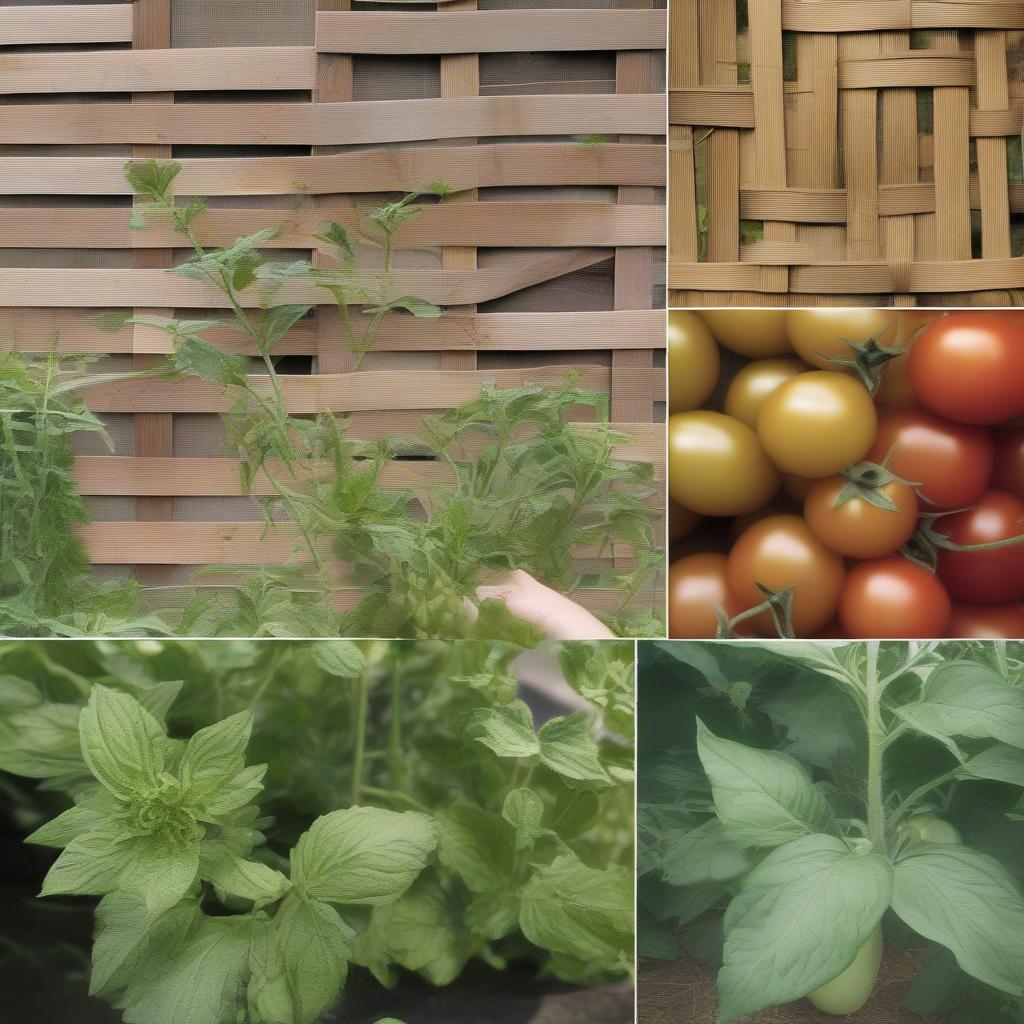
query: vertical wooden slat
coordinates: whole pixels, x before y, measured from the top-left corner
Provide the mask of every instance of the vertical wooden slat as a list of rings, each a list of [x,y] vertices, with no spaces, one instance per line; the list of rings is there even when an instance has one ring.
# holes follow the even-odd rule
[[[878,92],[871,89],[845,89],[842,95],[842,120],[844,165],[847,194],[847,236],[846,259],[853,262],[878,260],[881,255],[880,226],[878,216],[878,166],[877,143]],[[869,58],[880,55],[880,36],[871,33],[846,34],[839,39],[839,59]]]
[[[133,11],[133,49],[162,49],[171,47],[171,0],[135,0]],[[134,431],[134,451],[137,456],[169,456],[173,454],[174,414],[136,414],[133,419]],[[148,496],[136,498],[136,518],[142,521],[170,521],[173,516],[173,499]],[[132,249],[132,264],[134,268],[163,269],[173,266],[173,249]],[[141,584],[156,585],[169,579],[169,570],[164,566],[140,565],[135,571]],[[138,145],[132,147],[132,158],[168,160],[173,153],[170,146]],[[133,95],[133,103],[173,102],[173,93],[141,93]],[[138,370],[152,365],[159,357],[135,354],[133,364]],[[174,316],[173,309],[134,309],[136,315]]]
[[[442,98],[478,97],[480,89],[480,59],[478,54],[454,54],[440,57],[440,88]],[[447,246],[442,248],[442,267],[446,270],[476,270],[478,263],[476,246]],[[446,351],[439,354],[440,369],[461,370],[475,370],[477,366],[477,354],[473,351]],[[477,0],[456,0],[444,6],[444,11],[465,11],[478,9]],[[459,193],[449,201],[477,201],[478,190],[470,189]],[[476,306],[451,307],[449,314],[475,312]],[[449,145],[463,145],[475,143],[476,139],[454,139],[445,141]]]
[[[698,234],[696,174],[692,127],[682,125],[669,125],[668,130],[668,244],[672,260],[690,263],[698,260]],[[671,90],[700,85],[699,51],[694,42],[699,36],[698,0],[672,0],[668,7],[669,47],[668,84]],[[689,305],[692,297],[685,291],[676,291],[668,295],[668,305]]]

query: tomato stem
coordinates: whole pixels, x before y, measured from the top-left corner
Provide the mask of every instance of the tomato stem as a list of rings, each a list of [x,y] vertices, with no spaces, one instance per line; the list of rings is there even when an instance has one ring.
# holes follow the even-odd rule
[[[887,853],[887,842],[883,795],[883,762],[885,746],[885,730],[881,718],[881,689],[878,668],[879,640],[867,642],[866,649],[865,688],[866,702],[866,720],[868,739],[868,769],[866,803],[867,811],[868,836],[877,852],[883,854]]]

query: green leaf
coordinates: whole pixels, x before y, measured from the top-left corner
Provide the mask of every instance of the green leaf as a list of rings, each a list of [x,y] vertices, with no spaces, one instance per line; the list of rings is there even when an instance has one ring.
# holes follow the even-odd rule
[[[258,797],[264,788],[262,782],[267,770],[267,765],[257,765],[244,768],[221,789],[214,798],[205,804],[205,817],[214,820],[249,803]]]
[[[543,831],[541,823],[545,807],[539,796],[531,790],[524,788],[519,788],[510,791],[505,798],[502,811],[502,817],[511,826],[515,833],[515,850],[529,850]]]
[[[697,727],[698,751],[712,788],[716,811],[732,840],[743,846],[779,846],[805,834],[826,831],[833,825],[833,814],[823,795],[812,783],[799,763],[782,753],[754,749],[716,736],[698,719]]]
[[[155,787],[163,766],[158,744],[165,736],[163,727],[136,699],[98,684],[93,687],[87,706],[82,710],[79,725],[82,753],[89,770],[102,785],[121,798],[131,797],[141,788],[150,789]]]
[[[384,305],[369,307],[364,310],[366,315],[371,316],[401,309],[406,311],[419,318],[440,318],[443,314],[443,309],[425,300],[412,296],[402,296],[391,300]]]
[[[355,261],[355,253],[345,229],[337,222],[331,221],[319,232],[314,234],[314,238],[336,247],[340,252],[342,261],[351,266]]]
[[[660,857],[660,863],[665,881],[673,885],[685,886],[711,881],[726,881],[737,877],[747,871],[751,863],[742,848],[732,841],[730,834],[719,820],[712,819],[696,827],[685,831],[678,829],[670,831],[665,837]]]
[[[311,642],[310,651],[315,663],[326,673],[341,678],[354,678],[362,672],[365,662],[362,650],[355,642],[343,640],[326,640]]]
[[[202,875],[223,891],[233,896],[252,901],[256,909],[278,901],[291,889],[291,883],[286,876],[264,864],[248,860],[222,847],[214,857],[203,864]]]
[[[914,846],[895,866],[895,891],[892,903],[894,910],[904,922],[920,934],[949,948],[964,971],[999,990],[1018,996],[1024,995],[1024,901],[1019,888],[998,861],[965,846],[955,845],[919,844]]]
[[[963,779],[984,779],[1002,782],[1024,787],[1024,750],[1004,743],[997,743],[968,760],[957,770],[957,777]]]
[[[178,162],[159,162],[153,158],[145,161],[129,161],[124,168],[124,176],[136,194],[150,197],[161,202],[169,202],[171,197],[170,189],[175,179],[182,169]]]
[[[471,892],[480,893],[505,890],[510,885],[515,841],[511,826],[499,816],[463,799],[459,799],[449,808],[439,814],[439,852],[442,863],[457,874]]]
[[[136,893],[144,899],[151,914],[157,915],[177,904],[188,892],[197,876],[199,864],[199,844],[172,845],[160,834],[142,836],[126,834],[116,822],[104,825],[72,840],[48,872],[40,894],[104,895],[114,891]]]
[[[261,338],[264,351],[269,352],[288,332],[300,320],[314,307],[310,305],[289,304],[271,308],[264,315],[260,325]]]
[[[174,366],[180,372],[193,374],[205,380],[225,386],[244,387],[249,364],[246,357],[227,354],[214,345],[196,336],[191,336],[183,339],[174,353]]]
[[[875,930],[893,895],[893,872],[888,860],[873,853],[853,853],[841,839],[824,835],[806,835],[774,850],[745,879],[739,892],[725,913],[724,964],[718,976],[721,1021],[726,1022],[802,997],[843,973]]]
[[[26,838],[24,842],[55,848],[65,848],[75,839],[100,826],[119,805],[104,789],[100,791],[107,796],[109,803],[95,799],[80,803],[64,812],[54,819],[42,826]]]
[[[247,979],[253,920],[247,916],[221,918],[203,918],[173,957],[154,959],[151,970],[130,987],[124,1003],[125,1024],[230,1024],[237,1020],[239,994]]]
[[[520,924],[529,941],[543,949],[609,965],[624,961],[631,956],[633,945],[633,884],[631,872],[617,866],[599,870],[587,867],[573,855],[562,855],[547,866],[539,868],[523,889]]]
[[[410,812],[401,813],[370,807],[351,807],[318,818],[292,851],[292,880],[299,893],[309,898],[339,903],[372,905],[393,902],[406,891],[426,864],[437,843],[433,822],[426,815]]]
[[[529,709],[522,701],[515,701],[507,705],[478,709],[468,714],[463,723],[463,730],[466,737],[484,745],[500,757],[525,758],[536,755],[540,750],[540,744],[533,730],[533,718]]]
[[[582,710],[569,716],[551,719],[542,726],[539,732],[541,762],[551,770],[564,777],[578,780],[608,782],[608,776],[600,761],[598,748],[590,734],[590,714]]]
[[[251,736],[254,713],[250,710],[235,714],[195,733],[188,741],[178,769],[178,774],[185,787],[189,804],[200,813],[238,776],[245,766],[245,751]]]
[[[14,710],[25,710],[37,707],[43,703],[43,698],[36,686],[27,680],[8,675],[0,675],[0,712],[6,712]]]
[[[914,728],[928,735],[982,739],[992,738],[1015,747],[1024,748],[1024,690],[1010,686],[1000,675],[983,665],[973,662],[945,662],[932,671],[923,687],[922,702],[905,705],[895,709],[897,715]]]

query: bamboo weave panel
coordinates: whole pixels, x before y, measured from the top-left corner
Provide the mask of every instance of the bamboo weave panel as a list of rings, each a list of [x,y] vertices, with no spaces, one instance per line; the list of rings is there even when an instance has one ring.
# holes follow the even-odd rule
[[[829,0],[760,0],[749,3],[749,23],[732,0],[672,0],[670,7],[670,292],[672,305],[920,304],[949,306],[1017,304],[1024,300],[1024,218],[1020,138],[1024,124],[1024,5],[1006,0],[833,3]]]
[[[290,282],[273,300],[315,305],[279,348],[289,409],[305,414],[324,409],[346,415],[351,433],[367,440],[415,432],[421,416],[471,398],[483,382],[558,384],[571,369],[584,385],[607,394],[615,418],[632,437],[619,456],[655,463],[657,481],[663,479],[661,428],[663,322],[636,267],[653,280],[653,257],[664,243],[664,95],[654,74],[624,79],[619,66],[652,67],[665,43],[665,14],[649,5],[557,10],[530,0],[502,0],[510,10],[480,10],[462,0],[418,3],[413,10],[352,10],[348,0],[318,0],[315,21],[288,36],[305,45],[283,46],[257,25],[231,32],[238,4],[188,5],[188,27],[170,0],[0,8],[0,263],[0,348],[102,355],[113,371],[170,352],[168,335],[152,326],[101,329],[93,315],[109,308],[158,315],[215,316],[226,307],[221,294],[162,269],[187,256],[180,239],[156,221],[144,232],[129,228],[130,191],[122,173],[127,158],[154,155],[181,163],[177,194],[210,197],[210,209],[194,223],[205,244],[220,245],[265,226],[282,228],[273,245],[282,258],[328,260],[312,236],[330,218],[355,228],[374,204],[438,178],[465,194],[423,211],[400,235],[392,287],[447,307],[440,320],[388,319],[357,375],[341,342],[330,295],[306,282]],[[94,561],[171,590],[204,563],[269,564],[289,557],[295,544],[286,527],[261,542],[255,505],[244,494],[217,420],[226,403],[216,389],[192,380],[114,382],[92,388],[87,401],[110,425],[116,452],[85,448],[75,472],[96,519],[81,534]],[[388,470],[420,497],[446,481],[445,472],[421,458]],[[581,567],[628,566],[636,553],[624,546],[610,552],[579,551]],[[213,329],[205,337],[233,353],[256,355],[233,331]],[[616,593],[590,589],[583,601],[596,610],[614,610]],[[638,595],[642,605],[656,607],[663,596],[658,585]],[[352,605],[358,594],[338,592],[339,607]],[[269,0],[278,21],[290,10]],[[251,292],[245,302],[255,308],[265,297]]]

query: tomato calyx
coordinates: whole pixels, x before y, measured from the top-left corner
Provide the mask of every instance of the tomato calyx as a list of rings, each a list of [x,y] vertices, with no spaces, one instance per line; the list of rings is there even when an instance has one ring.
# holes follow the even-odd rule
[[[934,573],[937,568],[938,557],[940,550],[956,552],[979,552],[995,550],[1024,543],[1024,534],[983,543],[962,545],[955,542],[946,535],[934,529],[935,523],[943,517],[969,511],[969,509],[956,509],[924,515],[917,531],[908,543],[899,549],[899,553],[908,560]]]
[[[879,509],[897,512],[901,511],[898,505],[885,494],[882,489],[889,484],[896,482],[916,490],[919,485],[915,482],[909,481],[890,471],[885,465],[892,454],[892,449],[881,464],[865,461],[840,472],[846,483],[836,498],[834,507],[838,509],[851,500],[860,499]]]
[[[882,382],[881,370],[888,362],[905,354],[904,348],[893,348],[880,344],[885,331],[870,337],[866,342],[857,342],[845,337],[840,338],[850,347],[851,355],[844,358],[826,355],[825,359],[836,366],[854,370],[863,385],[870,395],[874,395]]]
[[[795,639],[795,633],[792,623],[795,586],[789,586],[774,591],[758,582],[755,587],[765,596],[765,601],[746,610],[730,619],[721,607],[716,607],[717,626],[716,639],[736,639],[735,627],[743,622],[763,613],[768,612],[779,639]]]

